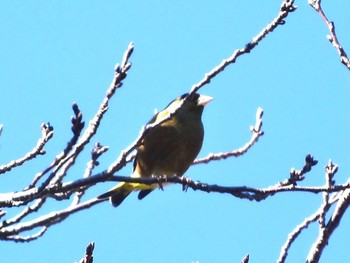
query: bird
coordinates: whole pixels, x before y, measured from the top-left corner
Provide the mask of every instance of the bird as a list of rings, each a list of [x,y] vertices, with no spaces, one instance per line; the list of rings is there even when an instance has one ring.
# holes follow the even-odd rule
[[[204,130],[202,120],[201,120],[204,107],[214,98],[196,93],[185,93],[168,104],[165,109],[155,114],[147,124],[152,124],[156,123],[170,115],[170,118],[152,128],[144,136],[140,144],[136,149],[136,155],[133,165],[133,171],[130,177],[137,178],[145,178],[176,175],[182,177],[197,156],[201,149],[204,136]],[[99,199],[105,199],[109,198],[111,204],[115,207],[119,206],[129,194],[135,191],[139,191],[138,198],[140,200],[157,188],[160,184],[153,184],[149,185],[137,183],[121,182],[103,195],[98,196]],[[181,103],[181,107],[176,110]]]

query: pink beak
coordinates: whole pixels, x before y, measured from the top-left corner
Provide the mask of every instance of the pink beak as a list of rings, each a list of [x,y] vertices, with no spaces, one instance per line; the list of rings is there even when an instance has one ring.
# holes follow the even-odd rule
[[[206,106],[209,102],[213,100],[213,98],[209,96],[204,95],[200,95],[199,99],[198,97],[198,101],[197,105],[200,106]]]

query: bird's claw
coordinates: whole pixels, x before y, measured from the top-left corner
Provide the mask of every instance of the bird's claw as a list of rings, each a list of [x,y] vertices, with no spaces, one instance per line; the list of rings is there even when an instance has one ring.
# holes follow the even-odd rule
[[[188,188],[189,188],[190,184],[192,181],[192,179],[188,177],[182,177],[182,190],[185,192],[187,192]]]
[[[157,175],[158,185],[161,190],[164,191],[163,183],[166,178],[166,176],[164,175]]]

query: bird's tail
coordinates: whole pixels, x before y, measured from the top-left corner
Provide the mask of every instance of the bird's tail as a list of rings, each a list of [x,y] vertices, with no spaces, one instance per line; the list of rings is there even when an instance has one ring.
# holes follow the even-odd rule
[[[113,206],[116,207],[120,205],[124,200],[132,191],[136,190],[134,184],[130,183],[122,182],[120,183],[111,189],[107,192],[97,197],[99,199],[104,199],[109,198],[110,201]]]
[[[99,199],[104,199],[109,198],[111,204],[115,207],[119,206],[130,193],[134,191],[140,191],[139,196],[138,195],[139,200],[143,199],[143,198],[159,186],[158,184],[146,185],[145,184],[133,183],[121,182],[107,192],[97,197]]]

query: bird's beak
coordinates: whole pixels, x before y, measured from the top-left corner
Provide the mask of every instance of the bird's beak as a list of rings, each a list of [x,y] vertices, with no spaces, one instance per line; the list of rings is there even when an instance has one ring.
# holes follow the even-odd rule
[[[209,102],[213,100],[213,98],[209,96],[204,95],[200,95],[200,97],[198,99],[197,105],[200,106],[204,106],[208,104]]]

